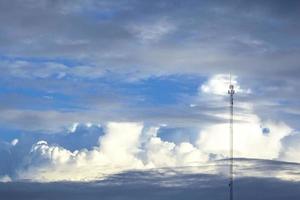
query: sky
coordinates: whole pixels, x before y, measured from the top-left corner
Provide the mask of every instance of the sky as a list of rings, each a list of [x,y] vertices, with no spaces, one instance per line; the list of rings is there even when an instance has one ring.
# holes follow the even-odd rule
[[[299,199],[299,193],[295,188],[299,187],[300,141],[300,108],[298,90],[300,86],[299,75],[300,35],[300,2],[296,0],[231,0],[227,1],[215,0],[128,0],[124,1],[110,0],[2,0],[0,4],[0,190],[7,198],[50,199],[46,192],[50,187],[56,199],[94,199],[100,195],[107,199],[120,199],[114,192],[119,191],[123,199],[174,199],[199,198],[224,199],[227,189],[227,164],[229,141],[229,97],[227,93],[230,82],[235,85],[234,106],[234,154],[236,158],[236,178],[240,186],[236,195],[243,199],[253,199],[247,187],[254,189],[268,199],[282,198]],[[74,197],[73,187],[78,188],[85,196]],[[147,189],[156,192],[160,196],[151,196]],[[16,188],[21,186],[28,189],[27,193]]]

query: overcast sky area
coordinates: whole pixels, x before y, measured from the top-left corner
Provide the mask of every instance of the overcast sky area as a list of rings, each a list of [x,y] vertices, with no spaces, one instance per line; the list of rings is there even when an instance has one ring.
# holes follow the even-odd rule
[[[300,199],[300,193],[300,92],[300,38],[300,0],[185,0],[123,0],[0,0],[0,195],[10,199],[97,199],[208,199],[226,199],[228,194],[229,110],[229,97],[227,93],[230,80],[235,85],[234,130],[234,154],[236,158],[235,173],[237,189],[235,194],[238,199]]]

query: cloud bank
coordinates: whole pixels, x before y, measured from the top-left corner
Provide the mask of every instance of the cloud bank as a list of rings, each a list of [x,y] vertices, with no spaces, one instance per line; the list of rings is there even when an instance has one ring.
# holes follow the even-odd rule
[[[227,124],[222,124],[208,127],[200,131],[199,137],[196,145],[186,142],[176,144],[172,142],[162,140],[157,134],[158,128],[153,127],[147,129],[140,123],[120,123],[112,122],[107,124],[106,133],[99,138],[99,146],[95,146],[92,150],[82,149],[83,150],[70,151],[62,147],[50,144],[45,141],[40,141],[33,145],[21,170],[17,172],[16,179],[26,179],[38,181],[88,181],[102,179],[119,172],[131,170],[147,170],[152,169],[184,167],[191,166],[197,167],[206,165],[215,160],[226,158],[228,154],[228,134],[226,134]],[[288,161],[299,162],[298,152],[293,153],[290,149],[294,148],[290,143],[286,145],[282,144],[281,140],[287,136],[291,137],[290,130],[285,124],[275,124],[269,123],[268,126],[270,130],[267,134],[263,132],[263,128],[255,124],[244,124],[235,126],[239,131],[235,138],[235,156],[240,157],[266,159],[279,159]],[[226,173],[226,169],[212,167],[208,170],[214,173]],[[195,172],[203,172],[203,169],[199,168]],[[287,151],[285,156],[279,153]],[[280,178],[286,178],[278,176]]]

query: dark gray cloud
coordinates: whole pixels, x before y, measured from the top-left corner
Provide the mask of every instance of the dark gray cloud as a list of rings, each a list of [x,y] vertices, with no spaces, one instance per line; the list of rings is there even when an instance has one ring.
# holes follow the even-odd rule
[[[228,196],[228,180],[225,176],[206,174],[195,174],[177,173],[172,170],[167,169],[163,171],[134,171],[126,172],[114,175],[102,181],[80,183],[80,182],[37,183],[31,182],[24,182],[0,183],[0,187],[1,197],[8,199],[62,199],[66,200],[73,199],[114,199],[144,199],[148,200],[161,199],[217,199],[226,199]],[[300,197],[299,188],[299,182],[289,182],[270,177],[246,177],[242,178],[236,178],[234,194],[235,198],[248,200],[252,199],[265,200],[273,199],[277,200],[286,199],[296,200]],[[277,166],[283,166],[286,164],[283,163]],[[260,163],[260,161],[255,162]]]
[[[84,61],[94,66],[94,70],[110,70],[117,73],[132,73],[132,78],[153,75],[179,73],[210,73],[231,71],[240,75],[266,76],[262,74],[278,77],[296,77],[299,73],[299,65],[298,61],[299,49],[298,35],[300,30],[297,24],[299,1],[267,1],[263,2],[257,1],[184,1],[127,1],[121,3],[117,1],[82,1],[44,1],[29,1],[25,3],[19,1],[1,2],[2,44],[2,54],[9,56],[28,57],[26,56],[53,58],[61,57]]]

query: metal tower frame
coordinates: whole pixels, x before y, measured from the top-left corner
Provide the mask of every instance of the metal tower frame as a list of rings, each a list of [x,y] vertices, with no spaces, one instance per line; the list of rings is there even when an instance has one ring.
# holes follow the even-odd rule
[[[235,93],[234,86],[231,82],[231,73],[230,75],[230,83],[228,93],[230,96],[230,132],[229,142],[230,146],[230,150],[229,155],[230,153],[230,158],[229,177],[229,199],[232,200],[233,200],[233,166],[234,162],[233,157],[233,116],[234,96]]]

